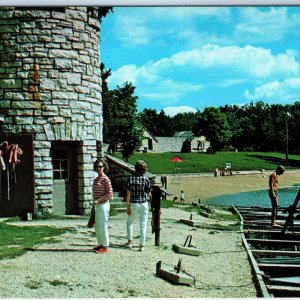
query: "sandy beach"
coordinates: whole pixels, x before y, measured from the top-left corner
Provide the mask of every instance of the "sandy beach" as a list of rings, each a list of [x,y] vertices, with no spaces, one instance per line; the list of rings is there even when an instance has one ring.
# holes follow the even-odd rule
[[[263,172],[235,173],[231,176],[220,176],[216,177],[204,175],[192,175],[188,176],[182,175],[172,176],[168,176],[168,190],[173,194],[168,198],[172,200],[174,196],[180,197],[180,191],[184,190],[186,202],[197,201],[199,198],[204,201],[211,197],[242,192],[261,190],[268,190],[268,178],[272,171],[265,171]],[[287,171],[279,177],[279,188],[288,187],[300,182],[300,170],[295,171]]]

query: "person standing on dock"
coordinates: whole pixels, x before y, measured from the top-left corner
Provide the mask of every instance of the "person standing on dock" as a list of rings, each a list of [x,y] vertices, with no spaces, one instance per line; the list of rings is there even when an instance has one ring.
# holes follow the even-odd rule
[[[184,191],[182,190],[181,189],[181,194],[180,199],[181,203],[184,203],[185,201]]]
[[[277,215],[278,207],[278,181],[278,176],[283,174],[285,171],[284,167],[282,166],[277,166],[276,170],[274,172],[273,171],[269,177],[269,196],[271,200],[272,207],[271,216],[271,226],[274,227],[278,227],[281,225],[276,224],[275,220]]]

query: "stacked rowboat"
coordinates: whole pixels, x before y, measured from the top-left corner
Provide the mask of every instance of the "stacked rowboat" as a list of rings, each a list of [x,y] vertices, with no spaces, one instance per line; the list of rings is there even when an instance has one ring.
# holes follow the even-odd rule
[[[298,205],[300,197],[300,189],[294,202],[290,207],[280,207],[275,221],[281,226],[275,228],[271,227],[271,208],[266,207],[248,206],[233,206],[234,211],[239,214],[241,221],[242,240],[249,257],[257,284],[259,295],[261,297],[300,297],[300,209]]]

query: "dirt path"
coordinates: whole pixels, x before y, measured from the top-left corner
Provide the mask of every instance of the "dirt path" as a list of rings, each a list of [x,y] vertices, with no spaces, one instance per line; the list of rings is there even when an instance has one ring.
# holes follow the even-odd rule
[[[178,208],[170,208],[161,210],[161,246],[156,248],[154,241],[155,236],[151,232],[151,220],[149,220],[145,252],[138,252],[138,222],[135,223],[135,231],[134,246],[131,251],[123,246],[126,241],[126,213],[121,213],[112,217],[110,221],[110,238],[111,246],[107,254],[96,254],[91,251],[96,242],[94,230],[86,227],[87,220],[78,219],[70,220],[39,220],[28,222],[18,222],[13,224],[20,225],[41,226],[45,225],[74,228],[73,230],[59,237],[59,242],[54,244],[45,243],[37,246],[35,251],[30,251],[18,258],[5,260],[0,260],[1,277],[0,282],[0,298],[135,298],[256,298],[256,292],[247,255],[241,243],[241,237],[239,231],[229,231],[212,229],[213,224],[229,225],[230,222],[211,219],[207,219],[196,213],[192,219],[201,223],[201,228],[195,228],[178,222],[180,218],[189,218],[190,213]],[[178,262],[182,258],[182,268],[196,278],[196,285],[190,286],[175,285],[155,276],[156,263],[161,260],[164,266],[173,269]],[[176,253],[172,251],[172,244],[183,245],[187,235],[192,235],[192,245],[198,248],[201,252],[200,256],[191,256]]]
[[[215,224],[226,226],[233,222],[206,218],[196,213],[192,218],[201,224],[199,228],[190,227],[179,222],[180,218],[190,218],[190,213],[178,207],[161,210],[161,246],[156,248],[154,241],[155,236],[151,232],[151,222],[149,218],[145,252],[138,252],[138,222],[135,223],[135,247],[131,250],[126,249],[123,245],[126,241],[126,213],[121,213],[110,218],[110,232],[111,246],[108,254],[101,255],[91,252],[91,248],[95,245],[96,241],[94,230],[86,227],[87,219],[79,218],[60,220],[36,220],[29,222],[14,222],[18,225],[69,227],[74,229],[59,237],[56,244],[46,243],[37,246],[36,251],[30,251],[18,258],[0,261],[1,276],[0,283],[0,298],[126,298],[130,297],[149,298],[253,298],[257,296],[247,255],[242,245],[239,231],[228,231],[212,229]],[[215,178],[211,176],[195,176],[176,178],[169,178],[169,190],[175,195],[184,189],[187,201],[202,199],[225,194],[264,189],[268,187],[268,172],[259,174],[219,177]],[[184,270],[196,278],[196,286],[188,286],[174,285],[155,276],[156,263],[160,260],[171,268],[178,263],[180,257],[182,261],[182,266]],[[193,236],[192,244],[200,250],[201,254],[197,257],[178,254],[172,251],[172,244],[182,245],[189,234]],[[291,186],[296,182],[300,182],[300,172],[286,172],[280,179],[280,186]]]

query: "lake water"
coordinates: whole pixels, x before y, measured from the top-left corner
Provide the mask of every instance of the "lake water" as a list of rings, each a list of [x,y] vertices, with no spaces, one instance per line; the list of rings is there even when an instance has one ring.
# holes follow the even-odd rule
[[[271,203],[268,194],[268,190],[259,190],[261,191],[249,192],[245,192],[229,195],[220,196],[214,197],[209,199],[206,203],[211,205],[230,206],[233,204],[237,205],[246,206],[254,206],[267,207],[271,207]],[[286,188],[281,188],[278,195],[279,197],[279,206],[284,207],[288,206],[293,204],[300,188],[298,185],[294,187]]]

